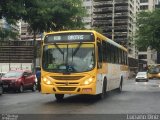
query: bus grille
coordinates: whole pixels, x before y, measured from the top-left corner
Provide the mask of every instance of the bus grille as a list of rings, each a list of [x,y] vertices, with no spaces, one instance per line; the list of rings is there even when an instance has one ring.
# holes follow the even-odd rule
[[[85,76],[51,76],[53,79],[58,80],[78,80],[84,77]]]
[[[77,82],[68,82],[67,84],[70,85],[79,85],[79,83]],[[58,85],[66,85],[66,83],[67,82],[55,82],[57,86]]]
[[[77,88],[75,87],[58,87],[58,90],[61,91],[73,91]]]

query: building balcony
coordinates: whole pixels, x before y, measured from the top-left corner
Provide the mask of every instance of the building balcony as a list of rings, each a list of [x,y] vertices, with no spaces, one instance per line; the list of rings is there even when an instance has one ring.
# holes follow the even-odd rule
[[[128,5],[128,2],[130,1],[126,0],[115,0],[115,6],[117,6]]]
[[[124,12],[122,13],[115,13],[114,18],[120,18],[118,19],[124,18],[128,18],[129,17],[128,12]]]
[[[128,28],[127,27],[123,27],[119,26],[121,27],[114,27],[114,33],[115,32],[127,32],[128,30]],[[103,30],[106,32],[112,32],[113,27],[112,29],[112,27],[103,27]]]
[[[123,38],[115,38],[114,41],[119,42],[117,43],[123,42],[127,44],[128,43],[126,43],[128,39],[125,37]]]
[[[115,12],[127,12],[128,10],[128,6],[119,6],[115,7]]]
[[[112,25],[112,20],[106,20],[108,21],[104,20],[95,20],[97,21],[93,21],[93,26],[97,26],[95,27],[99,26],[103,26],[106,25],[104,26],[111,25]]]
[[[114,35],[118,38],[119,37],[120,38],[127,37],[127,32],[125,33],[119,32],[115,32]]]
[[[104,0],[92,0],[95,2],[104,2]],[[113,1],[111,0],[106,0],[111,2]]]
[[[93,13],[112,13],[113,8],[111,7],[105,7],[101,8],[93,9]]]
[[[96,20],[100,20],[103,19],[101,20],[108,19],[112,19],[112,14],[95,14],[97,15],[93,15],[93,19]]]
[[[112,1],[102,1],[98,2],[94,2],[93,4],[94,8],[105,7],[113,6],[112,3]]]
[[[117,32],[127,32],[129,30],[126,28],[122,28],[118,27],[120,28],[115,28],[114,31]]]
[[[124,25],[128,24],[128,19],[115,19],[114,24],[117,25]]]

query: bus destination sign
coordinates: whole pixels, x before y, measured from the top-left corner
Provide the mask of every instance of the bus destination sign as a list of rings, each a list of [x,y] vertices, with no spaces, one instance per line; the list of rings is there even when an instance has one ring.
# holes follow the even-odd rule
[[[60,42],[65,42],[74,41],[72,42],[76,41],[75,42],[79,41],[77,42],[88,41],[93,41],[94,40],[94,36],[93,33],[62,33],[58,34],[50,34],[45,37],[44,41],[45,43]]]

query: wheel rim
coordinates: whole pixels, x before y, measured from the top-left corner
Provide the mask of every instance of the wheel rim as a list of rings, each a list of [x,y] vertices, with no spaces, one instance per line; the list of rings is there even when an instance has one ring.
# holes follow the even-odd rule
[[[20,88],[20,92],[23,92],[23,86],[21,84]]]
[[[33,87],[33,91],[36,91],[36,85],[34,83]]]

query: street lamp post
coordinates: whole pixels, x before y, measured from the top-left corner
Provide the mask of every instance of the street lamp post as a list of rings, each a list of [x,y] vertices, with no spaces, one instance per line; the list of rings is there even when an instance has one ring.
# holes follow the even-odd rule
[[[112,39],[114,42],[114,19],[115,15],[114,17],[115,9],[115,0],[113,0],[113,1],[112,5],[113,4],[112,8],[113,6],[112,11]]]
[[[11,50],[10,43],[10,39],[9,41],[9,70],[11,70],[10,63],[10,54]]]

